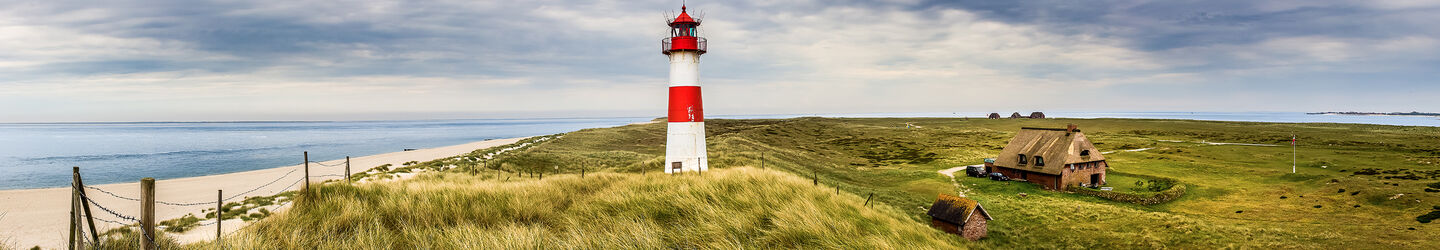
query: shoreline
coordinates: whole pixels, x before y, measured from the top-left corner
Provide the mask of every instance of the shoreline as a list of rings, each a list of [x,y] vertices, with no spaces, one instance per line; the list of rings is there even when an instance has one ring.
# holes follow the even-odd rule
[[[301,180],[303,164],[299,164],[257,170],[170,179],[156,179],[155,200],[176,203],[209,203],[201,205],[188,206],[156,205],[155,210],[156,222],[177,218],[193,213],[203,218],[202,209],[213,208],[217,190],[225,190],[224,196],[228,197],[243,194],[230,202],[250,196],[266,196],[285,191],[299,189]],[[68,237],[70,201],[69,187],[0,190],[0,232],[0,244],[7,244],[22,249],[34,246],[45,248],[63,248]],[[359,173],[383,164],[399,165],[411,161],[427,161],[459,155],[477,150],[510,144],[529,137],[486,140],[455,145],[404,151],[391,152],[351,158],[351,173]],[[140,203],[87,189],[86,195],[98,205],[124,215],[138,215]],[[338,159],[310,165],[310,182],[319,183],[329,180],[343,179],[345,159]],[[129,198],[139,198],[139,182],[86,185]],[[171,233],[183,243],[214,239],[214,225],[195,227],[184,233]],[[234,232],[249,223],[236,219],[223,222],[225,232]],[[124,221],[92,206],[97,219]],[[97,220],[96,227],[100,232],[121,226]]]

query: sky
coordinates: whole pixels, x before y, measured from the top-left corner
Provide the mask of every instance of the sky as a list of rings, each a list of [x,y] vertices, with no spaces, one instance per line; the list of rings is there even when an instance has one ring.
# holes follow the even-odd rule
[[[1185,0],[847,1],[762,0],[698,1],[688,1],[690,12],[703,18],[701,32],[710,43],[700,65],[706,114],[751,114],[1086,111],[1421,111],[1440,113],[1440,0],[1299,1]],[[167,0],[134,1],[0,0],[0,122],[309,120],[362,120],[528,117],[664,116],[669,61],[660,52],[660,39],[668,34],[664,19],[677,13],[682,1],[630,0],[426,1],[262,0],[247,1]]]

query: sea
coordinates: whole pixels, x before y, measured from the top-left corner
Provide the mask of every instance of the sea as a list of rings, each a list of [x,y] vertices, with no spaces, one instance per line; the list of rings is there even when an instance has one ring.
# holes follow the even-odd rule
[[[69,185],[72,166],[80,166],[87,184],[134,182],[143,177],[162,179],[190,177],[247,171],[299,164],[303,162],[302,152],[308,152],[312,161],[323,161],[415,149],[454,145],[485,140],[562,133],[588,128],[610,127],[648,121],[655,117],[616,117],[611,118],[485,119],[378,121],[211,122],[20,123],[0,123],[0,190],[63,187]],[[1305,123],[1349,123],[1440,127],[1440,117],[1316,115],[1290,112],[1045,112],[1048,118],[1124,118]],[[955,112],[948,113],[786,114],[752,115],[717,115],[709,117],[725,119],[786,118],[808,116],[835,117],[983,117],[989,113]]]

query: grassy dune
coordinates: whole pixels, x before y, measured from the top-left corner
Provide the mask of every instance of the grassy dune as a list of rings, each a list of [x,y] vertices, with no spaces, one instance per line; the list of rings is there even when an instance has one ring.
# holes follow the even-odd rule
[[[311,204],[266,219],[242,231],[233,243],[254,247],[344,248],[549,247],[582,248],[724,248],[821,247],[864,248],[1027,247],[1056,248],[1359,248],[1440,249],[1440,226],[1418,222],[1416,217],[1440,209],[1440,193],[1423,191],[1426,185],[1440,182],[1440,128],[1341,124],[1300,124],[1118,119],[1016,119],[886,118],[854,119],[800,118],[792,119],[706,121],[712,168],[719,169],[702,176],[667,176],[661,175],[665,124],[655,123],[571,132],[480,164],[475,154],[416,165],[425,167],[460,166],[446,173],[427,174],[410,181],[352,186],[326,185]],[[1187,195],[1166,204],[1142,206],[1063,192],[1045,191],[1032,184],[958,177],[959,188],[935,171],[975,163],[995,155],[1020,127],[1062,127],[1069,122],[1080,126],[1109,158],[1117,189],[1133,189],[1136,175],[1175,178],[1189,187]],[[990,237],[974,243],[930,229],[924,211],[939,193],[963,193],[980,201],[991,212]],[[1299,173],[1290,173],[1290,134],[1299,136]],[[515,177],[515,173],[547,173],[543,180]],[[1212,145],[1199,142],[1273,144],[1278,146]],[[872,194],[878,204],[873,209],[858,206]]]
[[[1440,248],[1440,240],[1431,239],[1440,229],[1415,219],[1440,205],[1440,194],[1423,191],[1426,184],[1440,181],[1440,128],[1345,124],[1303,124],[1121,119],[1028,119],[1008,120],[928,118],[836,119],[820,118],[768,120],[709,120],[707,125],[711,162],[714,167],[759,166],[786,171],[805,177],[817,176],[822,184],[840,186],[846,192],[862,195],[875,194],[878,201],[902,209],[917,225],[928,220],[922,212],[938,193],[964,192],[990,207],[997,219],[991,223],[991,237],[979,243],[991,247],[1035,246],[1040,247],[1301,247],[1312,248],[1349,247]],[[1062,127],[1068,123],[1078,124],[1103,151],[1119,151],[1108,154],[1114,173],[1176,178],[1188,186],[1190,192],[1176,201],[1152,206],[1126,204],[1080,195],[1040,190],[1033,185],[959,178],[963,190],[957,190],[935,170],[980,163],[983,158],[994,157],[1020,127]],[[623,172],[659,171],[665,124],[646,124],[575,132],[524,153],[568,156],[560,171],[584,168]],[[1299,174],[1290,174],[1290,134],[1299,136]],[[1201,142],[1274,144],[1278,146],[1210,145]],[[1111,183],[1122,188],[1133,186],[1134,178],[1117,178],[1128,183]],[[1381,174],[1355,174],[1377,168]],[[524,170],[527,166],[518,164],[506,166]],[[1119,150],[1150,148],[1132,153]],[[904,128],[910,122],[922,128]]]
[[[702,176],[672,176],[606,173],[581,176],[573,175],[507,181],[492,174],[475,175],[455,173],[434,174],[400,182],[352,186],[328,185],[316,189],[315,199],[299,201],[303,204],[281,215],[268,218],[226,240],[226,244],[243,249],[416,249],[655,248],[842,248],[955,247],[957,242],[921,224],[913,223],[899,211],[888,206],[862,207],[865,198],[849,194],[840,195],[813,187],[810,181],[785,173],[748,168],[735,168],[709,172]]]

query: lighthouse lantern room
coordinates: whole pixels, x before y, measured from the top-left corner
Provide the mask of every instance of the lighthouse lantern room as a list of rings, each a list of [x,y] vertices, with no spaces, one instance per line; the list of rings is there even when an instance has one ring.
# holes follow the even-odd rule
[[[691,171],[698,172],[708,170],[704,124],[699,77],[699,57],[706,52],[706,40],[697,34],[700,19],[692,18],[682,5],[682,12],[668,24],[671,28],[671,36],[662,40],[662,53],[669,57],[670,65],[668,118],[665,162],[664,171],[670,174],[682,173]]]

